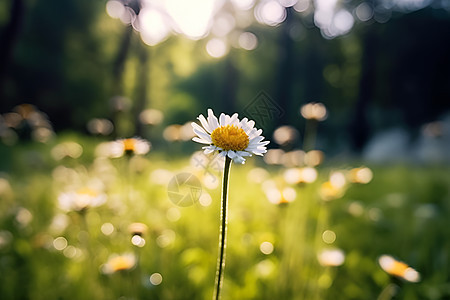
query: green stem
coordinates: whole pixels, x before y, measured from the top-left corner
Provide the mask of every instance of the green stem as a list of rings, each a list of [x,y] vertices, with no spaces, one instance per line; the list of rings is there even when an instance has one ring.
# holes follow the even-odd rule
[[[225,266],[226,234],[227,236],[227,222],[228,200],[228,191],[229,173],[231,165],[231,160],[227,155],[226,157],[223,176],[222,188],[221,209],[220,221],[221,219],[219,242],[219,256],[217,262],[216,276],[215,283],[215,290],[213,298],[215,300],[220,300],[220,294],[223,283],[223,274]]]

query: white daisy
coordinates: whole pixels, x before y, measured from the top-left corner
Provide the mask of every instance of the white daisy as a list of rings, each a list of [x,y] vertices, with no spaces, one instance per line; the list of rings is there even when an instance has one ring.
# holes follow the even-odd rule
[[[203,147],[205,155],[219,150],[219,155],[231,158],[234,162],[243,164],[246,156],[250,156],[253,154],[262,156],[266,151],[266,146],[270,141],[263,141],[265,137],[261,136],[262,130],[254,128],[255,122],[246,118],[239,120],[237,112],[231,116],[222,113],[218,120],[211,109],[208,109],[208,116],[206,119],[201,113],[197,119],[201,122],[201,126],[193,122],[192,125],[194,132],[197,136],[192,139],[193,141],[208,145]]]

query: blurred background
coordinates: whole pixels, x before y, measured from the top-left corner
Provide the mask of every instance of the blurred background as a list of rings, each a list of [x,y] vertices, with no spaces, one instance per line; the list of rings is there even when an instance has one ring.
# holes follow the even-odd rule
[[[444,0],[101,0],[8,0],[0,2],[0,292],[7,299],[205,299],[212,293],[218,228],[218,206],[222,162],[197,152],[201,147],[190,141],[193,135],[190,122],[208,109],[253,118],[271,143],[264,159],[249,159],[245,166],[233,167],[231,185],[230,255],[225,277],[224,299],[450,299],[449,229],[450,197],[450,1]],[[193,173],[201,181],[203,192],[197,204],[182,209],[167,198],[167,184],[179,172]],[[242,182],[254,187],[254,193],[250,193]]]

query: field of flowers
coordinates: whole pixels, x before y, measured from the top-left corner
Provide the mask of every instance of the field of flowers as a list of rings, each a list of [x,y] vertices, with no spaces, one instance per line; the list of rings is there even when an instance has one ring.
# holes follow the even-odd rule
[[[74,135],[55,138],[46,144],[22,143],[15,146],[0,146],[0,299],[210,299],[213,292],[218,245],[221,173],[223,161],[196,151],[189,156],[149,148],[149,144],[141,140],[124,140],[117,142],[106,142]],[[264,158],[252,158],[244,165],[232,165],[230,178],[227,258],[222,299],[409,299],[450,299],[450,174],[445,167],[405,166],[364,166],[359,162],[328,162],[320,152],[283,152],[269,151]],[[169,184],[177,174],[185,173],[199,180],[200,186],[179,185],[179,195],[190,195],[191,202],[176,202],[170,194]]]

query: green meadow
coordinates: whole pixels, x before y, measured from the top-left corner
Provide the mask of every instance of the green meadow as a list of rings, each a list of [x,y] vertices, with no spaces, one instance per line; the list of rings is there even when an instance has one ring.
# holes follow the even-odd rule
[[[74,136],[69,139],[55,138],[47,144],[23,143],[13,147],[1,146],[2,163],[0,177],[0,292],[2,299],[207,299],[212,297],[218,246],[221,170],[210,163],[213,158],[204,156],[201,164],[191,156],[153,149],[145,155],[126,155],[115,158],[103,157],[96,152],[99,140]],[[352,175],[362,163],[342,163],[325,159],[322,163],[311,168],[316,176],[305,181],[294,177],[300,167],[269,164],[260,157],[252,157],[243,165],[232,164],[230,177],[227,258],[222,299],[450,299],[450,192],[450,172],[443,166],[397,165],[364,165],[370,177],[359,183]],[[175,204],[168,195],[168,184],[173,177],[181,173],[193,174],[201,184],[201,194],[193,193],[193,203],[182,206]],[[416,272],[412,278],[383,269],[379,259],[386,254]],[[69,141],[76,154],[59,155],[55,148]],[[180,193],[188,193],[190,189],[180,188]]]

